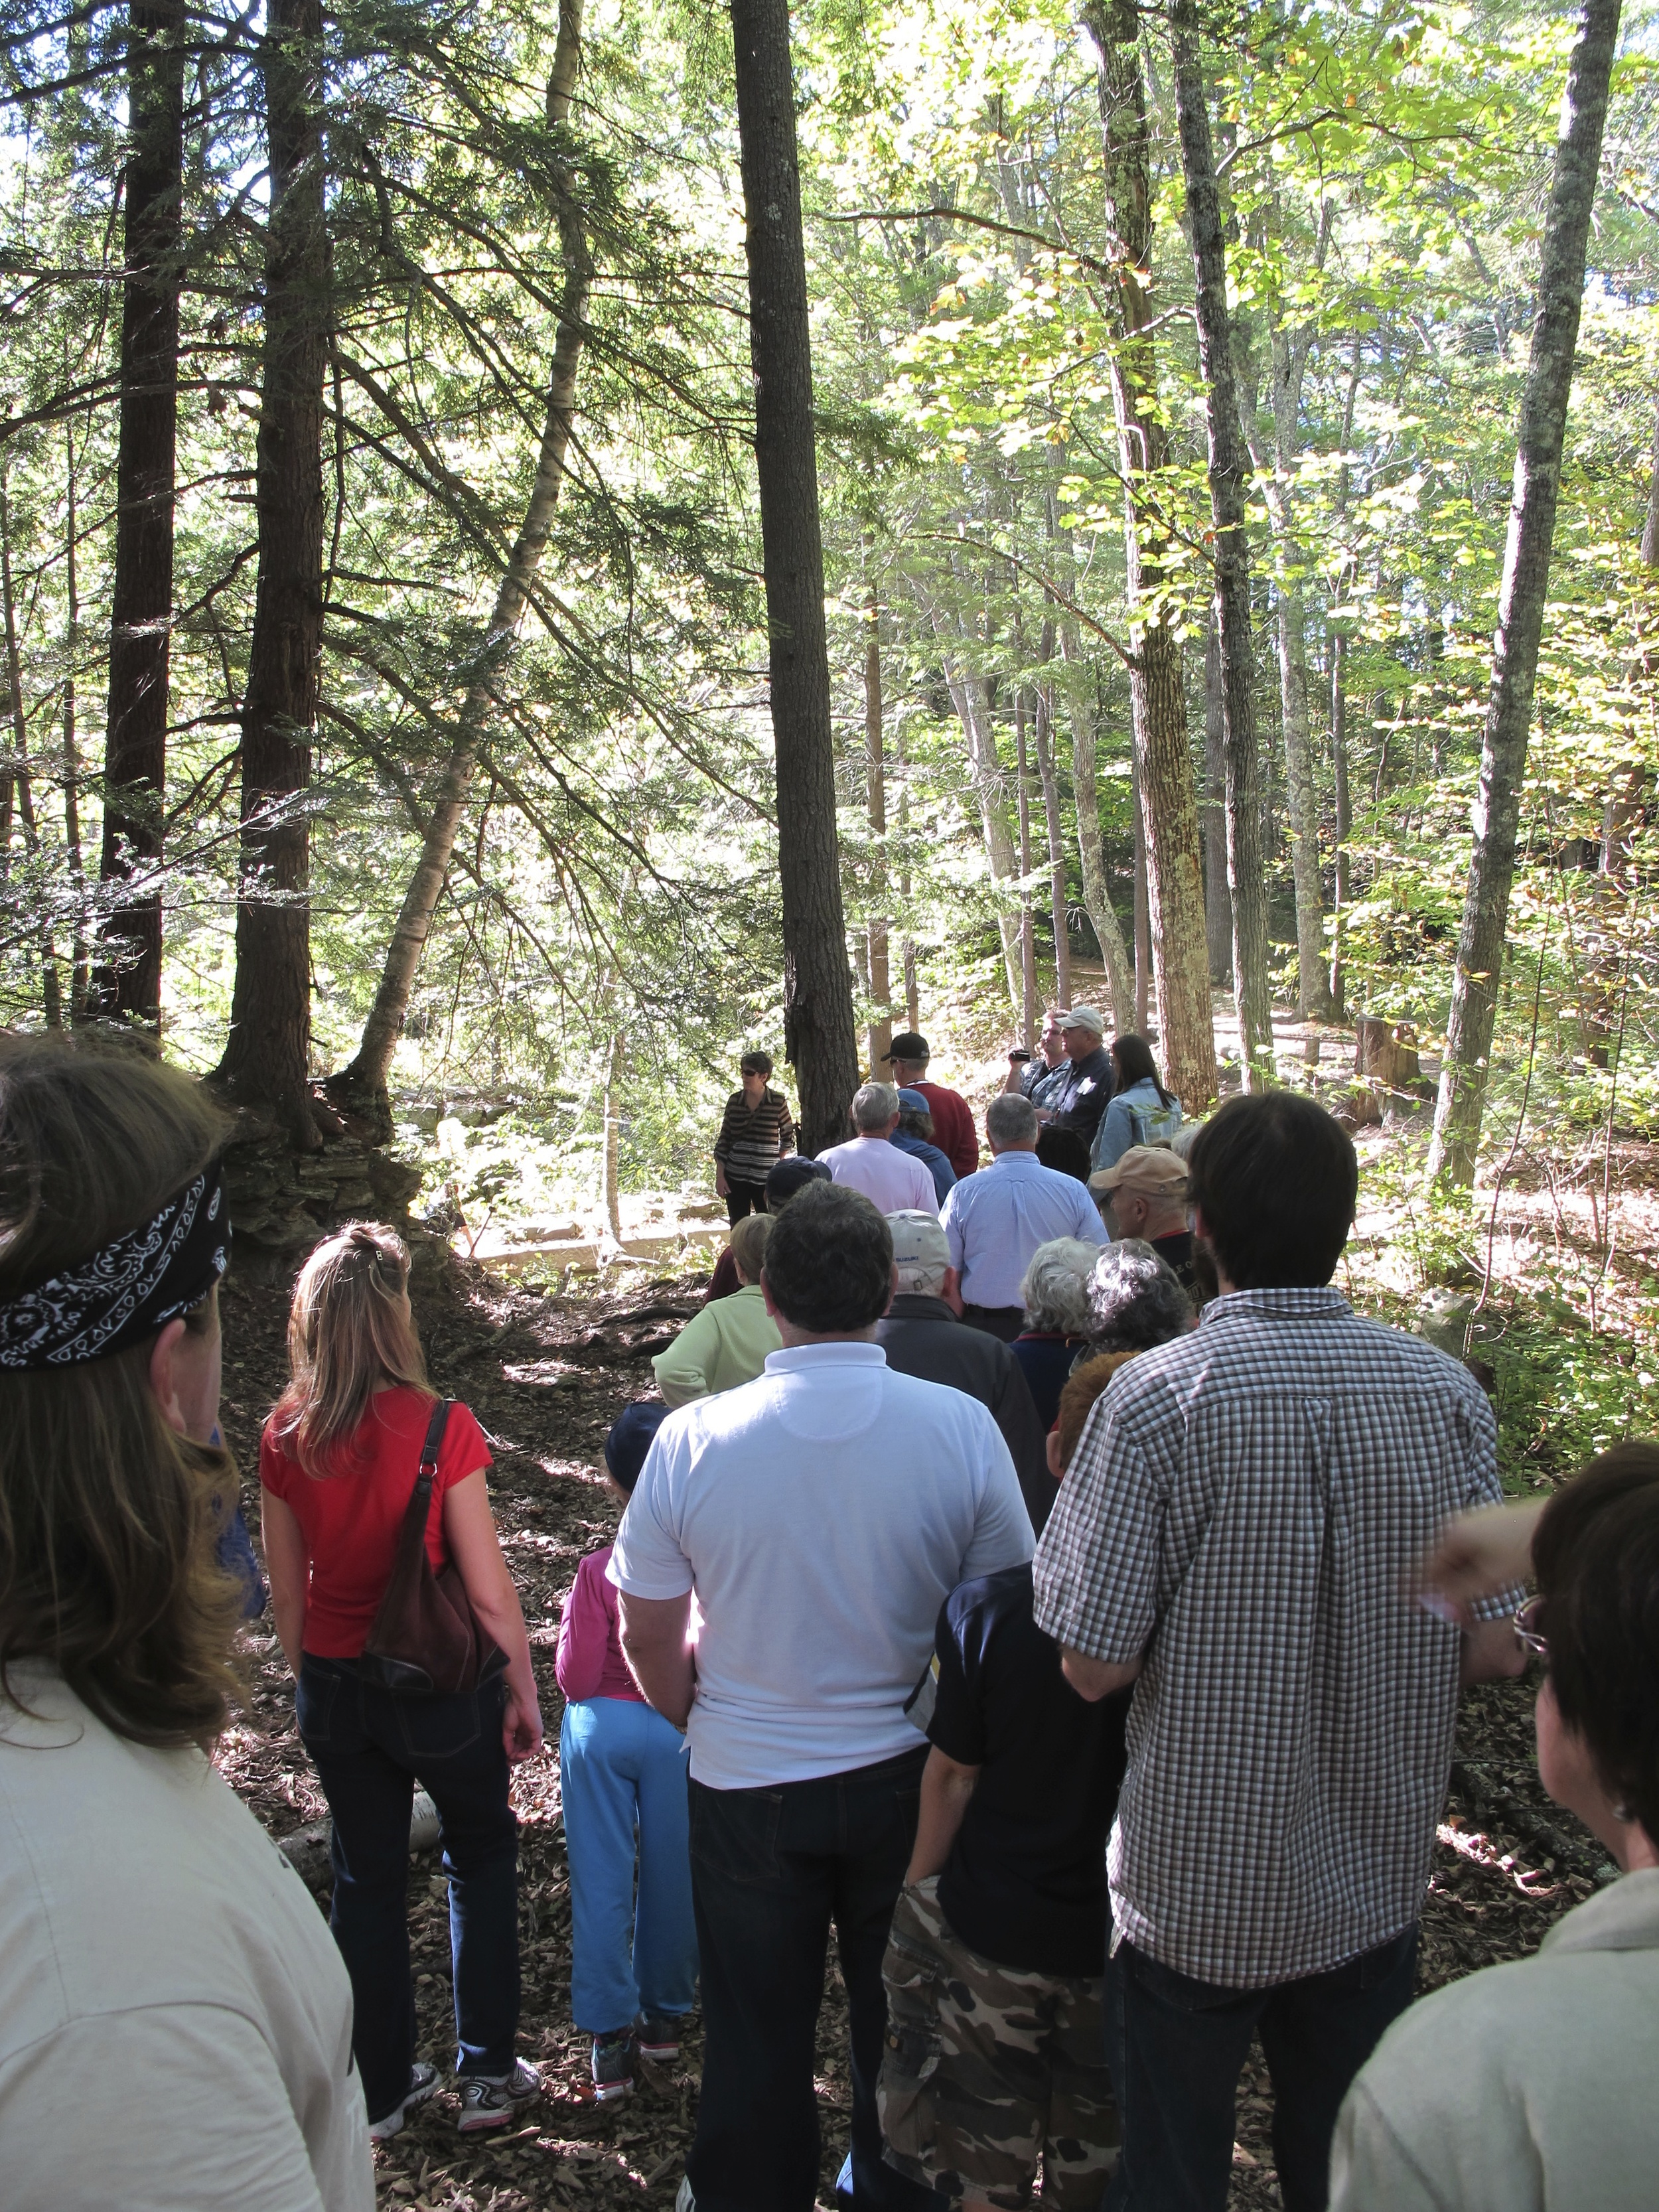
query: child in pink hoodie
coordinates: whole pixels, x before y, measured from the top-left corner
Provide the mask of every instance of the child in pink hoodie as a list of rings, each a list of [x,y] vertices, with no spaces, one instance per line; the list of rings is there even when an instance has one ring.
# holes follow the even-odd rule
[[[606,1577],[611,1545],[585,1556],[563,1609],[556,1661],[557,1680],[567,1701],[560,1735],[562,1795],[573,1911],[572,2011],[576,2026],[592,2037],[591,2069],[597,2100],[607,2102],[629,2094],[640,2053],[665,2063],[678,2058],[682,2026],[693,2004],[698,1964],[689,1865],[687,1753],[685,1738],[641,1699],[620,1645],[617,1591]],[[605,1456],[612,1486],[626,1500],[667,1407],[641,1401],[625,1408],[606,1438]]]

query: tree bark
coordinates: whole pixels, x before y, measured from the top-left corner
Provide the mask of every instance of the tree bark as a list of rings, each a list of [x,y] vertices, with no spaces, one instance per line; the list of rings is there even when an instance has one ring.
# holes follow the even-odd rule
[[[322,135],[322,0],[270,0],[261,52],[267,118],[270,200],[266,246],[261,406],[255,457],[258,567],[246,689],[242,708],[240,873],[235,933],[236,962],[228,1036],[216,1080],[229,1097],[270,1115],[304,1148],[317,1141],[310,1095],[309,837],[304,794],[310,783],[321,649],[323,538],[322,421],[329,325],[329,259]]]
[[[1334,784],[1335,824],[1334,921],[1329,988],[1332,1016],[1339,1024],[1346,1019],[1346,987],[1342,949],[1342,933],[1351,897],[1348,841],[1352,829],[1347,749],[1346,669],[1347,638],[1341,631],[1333,631],[1330,641],[1332,748]]]
[[[355,1057],[325,1085],[328,1096],[388,1136],[392,1127],[386,1088],[416,977],[447,877],[483,742],[499,703],[499,690],[519,628],[538,578],[565,471],[592,275],[591,250],[570,164],[555,161],[553,176],[563,274],[542,441],[525,514],[499,585],[488,629],[470,670],[451,750],[436,780],[420,855],[393,928],[377,994]],[[560,0],[559,28],[546,95],[545,117],[550,131],[566,131],[580,64],[584,0]]]
[[[1068,623],[1060,625],[1062,650],[1073,679],[1069,688],[1073,779],[1084,908],[1100,946],[1106,970],[1114,1028],[1120,1032],[1133,1027],[1133,978],[1132,963],[1111,900],[1104,866],[1097,787],[1097,720],[1087,665],[1082,662],[1077,637]]]
[[[1054,760],[1053,730],[1053,685],[1047,679],[1038,687],[1033,731],[1037,768],[1043,796],[1050,878],[1050,892],[1056,962],[1055,1005],[1069,1008],[1072,991],[1067,890],[1063,818]],[[1045,669],[1054,653],[1054,625],[1044,625],[1042,659]]]
[[[999,900],[997,921],[1012,1017],[1016,1022],[1021,1018],[1022,993],[1018,919],[1000,904],[1015,874],[1015,849],[1002,787],[1001,763],[996,749],[995,732],[981,684],[974,675],[962,672],[946,647],[942,659],[946,685],[966,736],[972,782],[978,805],[994,890]],[[951,634],[944,618],[935,609],[933,621],[942,644]]]
[[[1271,325],[1270,367],[1273,450],[1269,456],[1260,440],[1253,389],[1243,424],[1252,459],[1263,483],[1278,559],[1274,597],[1287,823],[1291,841],[1298,957],[1298,1012],[1304,1020],[1329,1018],[1329,988],[1325,961],[1317,789],[1313,768],[1306,657],[1306,615],[1299,577],[1306,564],[1306,553],[1297,532],[1292,482],[1300,447],[1300,403],[1313,326],[1287,331],[1275,310]]]
[[[1032,870],[1030,773],[1025,696],[1023,686],[1016,697],[1016,740],[1018,796],[1018,816],[1020,848],[1019,860],[1022,881],[1020,921],[1022,990],[1022,1042],[1028,1051],[1036,1048],[1038,1000],[1036,961],[1034,915],[1030,901],[1029,885]]]
[[[1162,552],[1168,533],[1160,481],[1168,465],[1168,430],[1158,395],[1152,325],[1152,184],[1136,0],[1087,0],[1083,17],[1101,55],[1098,88],[1104,157],[1104,204],[1116,279],[1113,296],[1121,342],[1112,356],[1113,389],[1125,499],[1127,590],[1131,623],[1131,692],[1139,796],[1136,814],[1146,878],[1145,900],[1167,1080],[1192,1111],[1202,1111],[1217,1092],[1196,792],[1187,734],[1181,647],[1168,607],[1159,604],[1166,577]],[[1146,956],[1137,908],[1137,1022],[1145,1029],[1146,991]]]
[[[1194,258],[1200,370],[1205,382],[1212,514],[1215,537],[1215,606],[1222,661],[1229,878],[1233,917],[1233,978],[1244,1085],[1253,1090],[1273,1079],[1273,1059],[1266,880],[1261,846],[1259,751],[1255,725],[1249,555],[1246,524],[1247,478],[1234,374],[1224,237],[1210,124],[1202,75],[1196,0],[1170,0],[1177,112]]]
[[[867,821],[875,845],[872,885],[878,905],[887,885],[884,844],[886,827],[882,682],[878,608],[872,585],[868,602],[865,665]],[[872,1080],[880,1075],[892,1037],[889,921],[884,915],[870,919],[867,933],[870,994],[878,1014],[867,1030],[867,1060]]]
[[[1148,889],[1146,811],[1138,749],[1132,759],[1132,805],[1134,829],[1133,897],[1133,934],[1134,971],[1134,1020],[1136,1033],[1145,1036],[1148,1030],[1151,998],[1151,936]]]
[[[5,471],[0,469],[0,606],[3,610],[8,712],[12,731],[12,773],[27,857],[35,863],[40,859],[40,841],[28,763],[27,727],[23,700],[21,658],[11,560],[12,537]],[[62,990],[46,884],[38,881],[34,886],[44,1018],[48,1029],[63,1027]]]
[[[786,1051],[797,1067],[803,1150],[815,1153],[842,1139],[858,1073],[854,1007],[846,946],[836,834],[834,748],[823,606],[823,567],[816,460],[811,360],[787,0],[732,0],[738,118],[745,208],[757,456],[769,645],[770,699],[776,763],[780,872],[783,915]]]
[[[77,726],[77,668],[80,647],[80,602],[78,586],[78,471],[72,422],[65,428],[66,524],[65,527],[66,666],[63,712],[64,794],[66,848],[76,904],[72,943],[70,1004],[70,1020],[80,1021],[88,1009],[89,975],[85,873],[80,812],[81,773]]]
[[[1226,985],[1231,974],[1232,916],[1227,876],[1225,770],[1221,666],[1218,635],[1212,609],[1206,626],[1205,673],[1205,800],[1203,822],[1206,923],[1210,977],[1212,984]]]
[[[1470,864],[1428,1167],[1429,1180],[1468,1188],[1474,1182],[1513,875],[1537,660],[1548,580],[1565,422],[1584,283],[1585,261],[1620,12],[1620,0],[1587,0],[1569,68],[1542,246],[1537,313],[1521,409],[1511,502],[1492,655]]]
[[[130,149],[125,169],[124,269],[115,539],[100,878],[106,885],[136,880],[141,887],[108,908],[100,932],[103,950],[93,981],[94,1010],[160,1028],[162,928],[161,895],[153,872],[162,854],[173,562],[175,464],[181,263],[185,16],[180,0],[134,0],[128,9],[127,85]]]

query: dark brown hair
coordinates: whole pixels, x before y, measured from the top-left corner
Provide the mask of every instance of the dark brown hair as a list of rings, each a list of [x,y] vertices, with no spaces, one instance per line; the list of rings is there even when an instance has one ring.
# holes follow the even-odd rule
[[[243,1592],[216,1560],[216,1541],[239,1482],[229,1453],[179,1437],[166,1422],[149,1382],[153,1340],[102,1359],[48,1370],[0,1371],[0,1689],[15,1703],[9,1670],[21,1660],[45,1662],[114,1733],[142,1744],[171,1747],[208,1741],[222,1729],[239,1685],[230,1651]],[[143,1224],[203,1169],[223,1145],[228,1127],[189,1078],[136,1053],[57,1039],[0,1042],[0,1300],[34,1287]],[[216,1325],[211,1298],[186,1319],[195,1329]]]
[[[892,1237],[887,1221],[866,1195],[846,1186],[813,1182],[793,1197],[784,1212],[775,1217],[764,1253],[763,1280],[779,1312],[793,1326],[812,1334],[852,1334],[876,1323],[885,1311],[891,1294]]]
[[[1551,1684],[1564,1723],[1585,1743],[1607,1793],[1659,1842],[1659,1443],[1630,1441],[1599,1455],[1548,1502],[1532,1544]]]
[[[1322,1286],[1330,1282],[1352,1226],[1357,1198],[1358,1162],[1351,1138],[1314,1100],[1282,1090],[1230,1099],[1200,1128],[1187,1154],[1189,1196],[1219,1267],[1236,1289]]]
[[[1133,1032],[1116,1036],[1109,1048],[1115,1070],[1117,1091],[1126,1091],[1142,1080],[1152,1081],[1164,1107],[1167,1109],[1174,1102],[1174,1095],[1165,1088],[1159,1075],[1147,1040]]]

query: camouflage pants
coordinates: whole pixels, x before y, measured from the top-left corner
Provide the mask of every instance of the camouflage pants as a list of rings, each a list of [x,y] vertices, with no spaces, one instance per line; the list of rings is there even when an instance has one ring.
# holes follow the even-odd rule
[[[878,2095],[888,2162],[907,2176],[959,2197],[966,2193],[1014,2212],[1030,2204],[1040,2157],[1043,2166],[1042,2206],[1063,2212],[1098,2212],[1116,2157],[1120,2126],[1104,2057],[1101,1980],[1050,1976],[1003,1967],[970,1950],[952,1932],[937,1902],[937,1876],[901,1893],[884,1967],[890,2018]]]

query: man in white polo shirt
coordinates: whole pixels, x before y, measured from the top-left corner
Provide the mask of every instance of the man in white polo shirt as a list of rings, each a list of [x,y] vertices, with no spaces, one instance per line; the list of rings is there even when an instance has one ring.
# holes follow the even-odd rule
[[[697,2128],[684,2191],[702,2212],[811,2212],[819,2159],[813,2054],[830,1924],[834,1918],[852,2026],[854,2201],[896,2212],[923,2212],[940,2200],[884,2164],[875,2094],[886,2020],[881,1959],[915,1833],[925,1750],[903,1709],[931,1655],[939,1607],[960,1581],[1028,1560],[1034,1540],[1009,1452],[986,1408],[960,1392],[890,1370],[874,1335],[896,1279],[889,1226],[860,1193],[812,1184],[775,1222],[761,1282],[784,1343],[757,1381],[672,1413],[658,1432],[617,1539],[609,1574],[620,1590],[623,1645],[641,1691],[690,1738],[692,1869],[707,2039]],[[690,1641],[692,1595],[702,1618]]]
[[[960,1182],[947,1195],[942,1215],[952,1264],[957,1273],[963,1319],[1009,1342],[1025,1327],[1018,1286],[1039,1244],[1069,1237],[1099,1245],[1107,1241],[1098,1210],[1084,1182],[1042,1164],[1037,1158],[1038,1115],[1029,1100],[1006,1092],[992,1099],[984,1126],[994,1158],[991,1167]]]
[[[897,1090],[891,1085],[874,1081],[863,1085],[854,1096],[851,1112],[857,1135],[848,1143],[828,1149],[819,1156],[836,1183],[863,1193],[883,1215],[918,1208],[938,1215],[939,1202],[933,1177],[920,1158],[905,1152],[889,1141],[898,1125],[900,1109]]]

